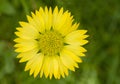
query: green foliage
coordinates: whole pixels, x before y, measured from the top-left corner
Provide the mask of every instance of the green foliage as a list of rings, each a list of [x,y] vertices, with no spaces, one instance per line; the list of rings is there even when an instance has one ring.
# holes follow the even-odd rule
[[[0,84],[53,84],[120,84],[120,5],[120,0],[0,0]],[[51,80],[44,78],[34,78],[31,76],[29,76],[29,72],[24,72],[24,68],[25,64],[20,64],[16,58],[17,53],[14,52],[14,48],[13,47],[14,44],[13,39],[15,38],[14,31],[15,33],[15,28],[19,26],[18,21],[26,21],[26,14],[31,16],[30,12],[33,11],[33,12],[41,6],[43,7],[46,6],[54,8],[56,5],[60,7],[64,7],[66,11],[67,10],[68,10],[74,15],[75,21],[80,22],[81,24],[79,28],[82,29],[87,29],[90,36],[88,39],[89,39],[89,44],[85,45],[85,46],[88,51],[85,58],[81,58],[85,61],[83,63],[79,64],[80,68],[75,70],[77,71],[75,72],[70,72],[69,76],[64,79],[57,80],[53,79]]]

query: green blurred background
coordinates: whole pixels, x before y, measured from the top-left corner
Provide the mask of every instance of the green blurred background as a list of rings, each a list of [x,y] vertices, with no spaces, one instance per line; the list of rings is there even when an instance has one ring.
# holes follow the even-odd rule
[[[120,0],[0,0],[0,84],[120,84]],[[17,53],[14,52],[14,48],[13,47],[14,44],[13,40],[16,36],[14,35],[15,29],[15,28],[19,26],[18,21],[27,21],[26,19],[26,15],[30,15],[30,12],[33,11],[33,13],[36,9],[38,10],[40,6],[44,7],[45,6],[50,6],[53,8],[57,5],[60,9],[60,7],[64,7],[65,10],[68,10],[74,15],[75,21],[80,22],[81,24],[79,28],[82,29],[87,29],[90,36],[88,39],[89,40],[89,44],[85,45],[85,47],[88,51],[85,58],[81,58],[85,61],[83,63],[79,64],[80,68],[75,70],[77,71],[75,72],[69,72],[69,76],[64,79],[62,77],[60,80],[56,80],[53,78],[52,80],[44,78],[38,78],[40,77],[34,78],[33,76],[29,76],[29,72],[24,72],[24,69],[25,63],[20,64],[16,58]]]

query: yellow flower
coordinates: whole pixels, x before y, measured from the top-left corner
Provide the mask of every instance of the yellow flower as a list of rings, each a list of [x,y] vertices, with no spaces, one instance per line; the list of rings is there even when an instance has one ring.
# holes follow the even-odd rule
[[[64,79],[65,76],[68,76],[68,70],[75,71],[75,68],[79,68],[78,63],[80,63],[82,62],[81,57],[86,55],[83,53],[87,51],[86,50],[83,46],[84,44],[88,43],[88,41],[84,39],[88,37],[89,36],[84,34],[88,31],[86,30],[78,30],[79,23],[74,23],[73,25],[74,20],[72,15],[71,17],[71,13],[67,11],[64,12],[62,7],[59,11],[57,5],[53,11],[52,11],[51,7],[49,8],[45,7],[45,9],[41,8],[40,7],[39,11],[36,11],[34,15],[34,13],[32,13],[32,18],[31,16],[27,16],[27,18],[28,22],[20,22],[21,27],[16,28],[17,31],[14,33],[19,37],[14,40],[16,43],[15,45],[16,49],[15,51],[19,53],[17,57],[18,58],[20,58],[20,62],[26,62],[25,71],[30,70],[30,75],[32,75],[33,74],[35,78],[39,73],[40,78],[41,77],[43,76],[43,73],[47,79],[49,76],[50,80],[54,75],[55,79],[60,79],[61,75]]]

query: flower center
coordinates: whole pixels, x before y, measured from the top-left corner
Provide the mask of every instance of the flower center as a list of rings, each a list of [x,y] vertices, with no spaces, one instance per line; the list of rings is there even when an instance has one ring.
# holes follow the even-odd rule
[[[47,31],[43,34],[41,34],[39,41],[39,46],[40,50],[44,55],[51,56],[58,54],[60,54],[58,53],[62,50],[63,46],[63,39],[62,35],[55,31]]]

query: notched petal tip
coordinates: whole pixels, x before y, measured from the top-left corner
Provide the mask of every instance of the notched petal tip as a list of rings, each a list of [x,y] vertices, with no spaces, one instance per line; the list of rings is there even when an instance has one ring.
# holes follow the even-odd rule
[[[30,22],[32,21],[32,17],[28,15],[26,16],[29,23]]]
[[[27,25],[27,22],[21,21],[19,21],[20,26],[22,26],[23,27]]]
[[[58,8],[57,5],[54,9],[53,13],[58,13]]]
[[[35,11],[36,16],[39,12],[38,10],[35,10]]]
[[[22,27],[16,27],[17,32],[18,31],[21,31],[22,29]]]
[[[38,74],[33,73],[35,74],[34,75],[33,74],[34,78],[36,78]]]
[[[64,8],[63,10],[63,6],[62,9],[61,7],[59,12],[62,14],[63,14]]]
[[[87,38],[91,35],[85,35],[85,38]]]
[[[36,14],[35,16],[36,11],[37,11],[36,9],[35,13],[33,12],[31,12],[31,16],[33,17],[30,18],[35,18]]]
[[[25,66],[24,71],[28,71],[29,69],[29,68]]]
[[[58,6],[55,6],[55,9],[58,10]]]
[[[88,31],[89,30],[84,30],[85,34],[84,32],[85,35]]]
[[[49,12],[52,12],[52,9],[53,8],[49,7]]]
[[[43,13],[44,11],[42,7],[40,7],[39,10],[39,12]]]
[[[19,55],[17,55],[16,58],[21,58],[21,56]]]
[[[20,53],[21,51],[20,52],[19,48],[18,48],[13,51]]]
[[[85,54],[81,52],[79,56],[81,57],[85,57]]]
[[[16,44],[12,47],[16,48],[19,47],[19,44]]]
[[[15,42],[17,42],[17,39],[12,40]]]
[[[89,41],[87,39],[85,44],[89,43]]]
[[[22,57],[19,61],[19,63],[26,62],[26,60],[25,62],[23,58]]]
[[[88,38],[90,36],[88,35],[84,35],[84,38]]]
[[[21,33],[17,31],[13,33],[15,34],[15,35],[19,37],[21,34]]]
[[[25,23],[23,21],[19,21],[19,23],[21,26]]]
[[[63,11],[65,9],[62,7],[61,6],[60,11]]]
[[[15,38],[13,41],[17,43],[21,42],[20,41],[20,38]]]
[[[48,8],[49,7],[45,6],[45,12],[48,12]]]

